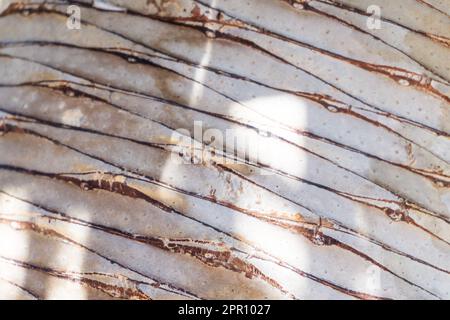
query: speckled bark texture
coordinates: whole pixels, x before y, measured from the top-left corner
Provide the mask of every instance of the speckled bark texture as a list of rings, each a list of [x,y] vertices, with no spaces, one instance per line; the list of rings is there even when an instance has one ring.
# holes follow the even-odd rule
[[[450,0],[121,0],[85,1],[0,1],[0,299],[450,299]],[[237,140],[250,137],[245,145],[227,137],[231,131]],[[374,6],[381,12],[378,19],[370,11]]]

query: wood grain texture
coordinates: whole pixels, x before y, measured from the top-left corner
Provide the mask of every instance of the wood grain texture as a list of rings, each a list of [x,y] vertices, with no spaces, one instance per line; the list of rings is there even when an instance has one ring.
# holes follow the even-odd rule
[[[446,1],[418,0],[387,1],[319,0],[175,0],[39,1],[1,1],[0,30],[0,299],[450,299],[450,12]],[[258,147],[257,157],[248,156],[248,147],[197,134],[199,122],[202,132],[237,133]],[[368,5],[381,7],[381,28],[373,31],[366,26]],[[68,5],[80,7],[81,30],[68,28]]]

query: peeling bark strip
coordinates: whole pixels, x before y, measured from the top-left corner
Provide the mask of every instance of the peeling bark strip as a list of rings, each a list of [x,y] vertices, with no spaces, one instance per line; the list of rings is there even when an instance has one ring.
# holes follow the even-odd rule
[[[450,8],[437,0],[406,0],[402,11],[393,1],[377,0],[228,0],[106,1],[100,7],[96,1],[4,1],[0,18],[0,294],[8,289],[12,298],[190,299],[450,299],[450,67]],[[201,121],[203,133],[235,131],[244,137],[257,133],[258,157],[249,157],[243,145],[223,143],[215,134],[207,140],[197,132],[196,123]],[[380,29],[367,29],[368,5],[381,8]],[[78,24],[67,24],[69,4],[80,7]],[[179,128],[190,147],[173,138]],[[199,150],[208,156],[199,162],[194,152]],[[191,162],[180,164],[180,157],[190,158]]]

